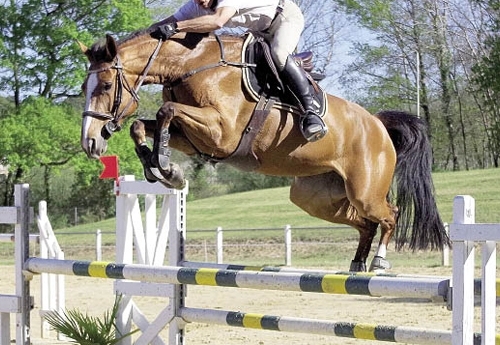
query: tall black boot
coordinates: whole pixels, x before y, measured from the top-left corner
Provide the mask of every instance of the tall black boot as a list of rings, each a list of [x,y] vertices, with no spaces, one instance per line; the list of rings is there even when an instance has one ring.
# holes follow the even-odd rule
[[[309,82],[302,68],[298,66],[292,56],[289,56],[286,62],[284,70],[280,73],[289,88],[300,103],[303,113],[300,117],[300,128],[303,135],[309,142],[313,142],[323,138],[328,131],[328,129],[323,120],[322,120],[313,104],[314,98],[310,91]]]

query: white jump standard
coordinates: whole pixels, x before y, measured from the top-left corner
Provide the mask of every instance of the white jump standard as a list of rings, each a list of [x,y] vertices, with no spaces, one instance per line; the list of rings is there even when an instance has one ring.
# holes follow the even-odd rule
[[[495,281],[497,232],[500,225],[468,224],[454,216],[455,224],[451,228],[451,236],[454,242],[465,242],[454,247],[453,285],[453,330],[420,329],[411,327],[379,325],[279,316],[232,311],[192,308],[185,305],[185,285],[221,286],[231,288],[246,288],[264,290],[300,291],[312,293],[325,293],[445,299],[449,296],[449,279],[437,277],[370,276],[314,272],[258,271],[196,267],[196,263],[189,262],[189,267],[184,267],[185,226],[183,212],[172,210],[171,214],[162,213],[160,222],[154,222],[151,217],[146,217],[150,224],[160,224],[157,229],[143,229],[129,213],[139,208],[134,189],[141,186],[136,182],[129,184],[122,180],[117,203],[117,210],[128,213],[122,219],[121,228],[116,231],[123,247],[117,248],[117,263],[20,257],[21,261],[16,261],[21,272],[65,274],[115,280],[115,292],[124,294],[125,304],[117,317],[117,325],[123,330],[131,326],[132,319],[143,333],[134,341],[134,345],[165,344],[159,337],[159,332],[168,326],[169,345],[185,345],[184,330],[186,323],[193,322],[288,332],[296,332],[411,344],[500,345],[500,335],[495,334],[495,310],[496,300]],[[482,313],[482,333],[473,333],[472,324],[475,277],[467,270],[473,267],[474,240],[483,243],[483,276],[481,281]],[[170,299],[166,307],[150,324],[142,315],[136,316],[136,308],[131,296],[151,296],[151,292]],[[168,266],[161,266],[162,259],[154,253],[147,253],[148,244],[154,243],[151,237],[164,240],[168,237]],[[28,320],[20,329],[25,334],[18,334],[18,345],[29,345],[29,337],[29,303],[18,309],[18,320]],[[29,228],[16,225],[16,245],[21,242],[27,248]],[[18,295],[19,301],[29,301],[29,282],[25,278],[28,274],[20,274],[21,287],[28,287]],[[183,209],[185,202],[184,195],[176,195],[163,205],[168,208],[170,202]],[[133,249],[132,240],[136,246],[141,245],[139,259],[142,263],[132,263]],[[476,226],[480,229],[474,236],[460,230],[454,234],[454,228],[461,229]],[[156,210],[154,197],[147,197],[146,207],[150,210]],[[117,231],[138,231],[137,227],[143,234],[124,233]],[[163,230],[165,224],[170,224],[167,237]],[[164,248],[149,246],[165,255]],[[119,345],[131,344],[132,339],[128,338]],[[462,210],[462,214],[471,214],[471,210]],[[23,247],[19,252],[28,254]],[[147,192],[155,193],[150,186]],[[27,211],[29,206],[24,201],[24,206]],[[17,240],[22,235],[25,242]]]

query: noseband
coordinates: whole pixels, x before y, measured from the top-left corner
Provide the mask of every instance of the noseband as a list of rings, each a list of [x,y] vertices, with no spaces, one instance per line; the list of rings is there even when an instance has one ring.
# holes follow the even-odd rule
[[[147,75],[150,68],[157,56],[163,42],[162,40],[159,40],[157,45],[140,77],[132,88],[124,76],[123,70],[123,66],[118,55],[115,58],[112,65],[98,69],[88,70],[86,74],[97,74],[109,70],[116,69],[115,90],[113,105],[109,113],[104,113],[93,111],[84,111],[81,116],[85,118],[87,116],[108,121],[104,127],[103,136],[107,139],[115,132],[121,130],[120,120],[122,120],[133,102],[138,103],[140,98],[138,92]],[[124,89],[130,93],[132,97],[123,109],[119,113],[119,109],[122,102],[123,90]]]

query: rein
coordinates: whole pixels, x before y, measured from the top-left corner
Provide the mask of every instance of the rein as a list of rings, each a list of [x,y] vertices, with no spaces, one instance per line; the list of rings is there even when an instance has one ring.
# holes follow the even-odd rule
[[[112,69],[116,69],[116,85],[113,105],[110,114],[103,113],[92,111],[85,111],[81,114],[83,118],[88,116],[99,119],[110,120],[105,126],[107,134],[107,139],[111,136],[113,132],[119,131],[121,128],[119,121],[123,118],[133,102],[138,103],[140,99],[138,92],[161,48],[163,41],[159,39],[158,44],[149,59],[141,75],[132,88],[123,74],[123,66],[118,55],[116,57],[113,65],[98,69],[88,70],[87,75],[100,73]],[[120,113],[118,111],[122,101],[123,91],[124,88],[130,93],[132,97]]]
[[[248,63],[230,62],[226,61],[225,57],[225,53],[223,43],[219,36],[215,34],[215,37],[218,43],[221,55],[220,56],[220,60],[216,63],[211,64],[200,67],[187,72],[178,78],[173,81],[169,83],[164,83],[164,87],[169,91],[171,96],[171,100],[175,102],[176,98],[174,93],[173,88],[179,85],[194,75],[200,72],[219,67],[225,67],[229,66],[243,68],[251,67],[255,67],[258,65]]]

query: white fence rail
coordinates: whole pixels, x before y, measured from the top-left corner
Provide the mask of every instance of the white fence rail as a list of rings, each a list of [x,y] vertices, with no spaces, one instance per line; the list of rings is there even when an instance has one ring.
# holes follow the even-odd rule
[[[317,230],[326,230],[345,229],[350,227],[343,226],[321,227],[293,227],[288,224],[280,228],[226,229],[220,226],[213,230],[189,230],[190,233],[198,232],[199,233],[213,233],[214,244],[209,244],[205,241],[202,245],[193,245],[188,243],[186,247],[199,246],[203,246],[206,254],[211,247],[215,249],[215,262],[218,264],[224,264],[224,251],[229,245],[225,243],[224,234],[231,232],[270,232],[283,231],[283,257],[285,266],[292,266],[293,233],[298,231]],[[103,257],[103,250],[107,247],[113,247],[103,245],[103,235],[116,233],[113,231],[104,231],[98,228],[95,233],[82,232],[58,233],[58,237],[67,236],[95,236],[95,261],[101,261]],[[444,247],[442,253],[442,266],[449,267],[450,257],[450,251],[448,247]],[[263,242],[254,244],[255,246],[267,244]],[[204,261],[211,262],[207,254]],[[310,244],[320,243],[325,244],[324,242],[306,242]],[[244,244],[240,246],[248,246],[248,244]],[[445,223],[447,230],[449,226]],[[277,243],[275,245],[281,245]],[[235,246],[231,244],[230,246]]]

